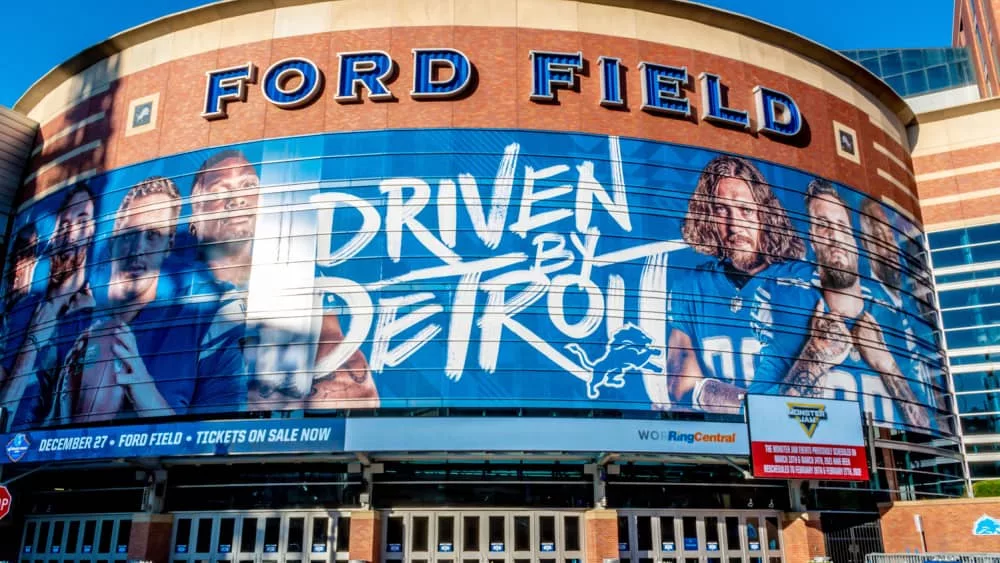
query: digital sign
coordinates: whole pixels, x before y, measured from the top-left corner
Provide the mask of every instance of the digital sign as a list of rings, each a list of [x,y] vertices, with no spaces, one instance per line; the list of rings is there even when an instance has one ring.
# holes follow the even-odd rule
[[[199,414],[303,410],[450,407],[691,411],[740,417],[747,392],[858,401],[877,424],[950,434],[944,377],[921,231],[894,208],[847,187],[779,165],[691,147],[616,137],[516,130],[426,129],[313,135],[201,150],[118,169],[35,200],[17,212],[5,279],[1,403],[9,412],[9,431]]]
[[[749,424],[752,473],[756,477],[773,478],[868,481],[869,469],[860,408],[856,402],[786,396],[748,395],[747,400],[747,412]]]

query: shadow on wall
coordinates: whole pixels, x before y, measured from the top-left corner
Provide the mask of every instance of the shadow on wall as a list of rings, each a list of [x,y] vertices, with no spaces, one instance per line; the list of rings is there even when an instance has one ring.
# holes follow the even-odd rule
[[[66,76],[71,83],[62,95],[63,85],[52,91],[63,103],[46,101],[39,118],[42,122],[35,135],[33,148],[28,147],[27,161],[13,204],[10,219],[5,226],[6,243],[0,251],[3,267],[1,306],[5,320],[21,294],[19,290],[27,276],[28,289],[47,292],[54,285],[49,266],[34,268],[47,263],[46,252],[53,250],[55,221],[36,221],[29,210],[18,217],[18,208],[47,194],[69,189],[113,167],[111,148],[115,139],[121,142],[132,123],[127,101],[120,96],[119,56],[112,56],[86,68],[60,68],[52,71]],[[10,512],[0,523],[0,561],[16,561],[19,554],[26,515],[68,510],[66,495],[47,495],[20,484],[16,479],[31,469],[5,464],[0,475],[0,483],[8,483],[13,499]],[[4,455],[8,440],[0,435],[0,455]],[[5,370],[8,355],[4,346],[0,350]],[[101,512],[98,506],[92,512]]]
[[[129,100],[122,98],[119,56],[112,56],[86,68],[74,69],[61,69],[54,71],[67,75],[67,82],[52,90],[52,95],[38,104],[41,124],[23,184],[24,188],[18,199],[19,205],[33,198],[53,192],[104,172],[113,166],[111,150],[117,139],[119,143],[130,130]],[[156,115],[147,115],[148,120]]]

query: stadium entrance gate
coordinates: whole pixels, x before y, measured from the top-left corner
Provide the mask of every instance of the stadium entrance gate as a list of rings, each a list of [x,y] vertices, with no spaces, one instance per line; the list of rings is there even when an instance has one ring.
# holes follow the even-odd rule
[[[297,511],[244,511],[197,513],[175,512],[170,562],[175,563],[344,563],[348,561],[350,514],[346,512],[319,510]]]
[[[437,510],[431,511],[393,510],[383,517],[383,563],[583,563],[584,557],[583,514],[579,511]]]
[[[25,523],[19,555],[19,563],[126,563],[128,546],[131,529],[131,515],[92,514],[88,515],[29,517]]]
[[[666,510],[618,510],[618,524],[619,560],[625,563],[783,563],[782,544],[780,528],[780,513],[772,511]]]

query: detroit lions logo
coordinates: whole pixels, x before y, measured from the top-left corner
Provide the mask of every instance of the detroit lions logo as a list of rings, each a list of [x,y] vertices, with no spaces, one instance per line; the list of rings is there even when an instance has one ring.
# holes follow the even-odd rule
[[[569,343],[565,348],[577,357],[581,365],[591,373],[587,381],[587,395],[591,400],[600,397],[600,387],[621,388],[625,386],[625,375],[634,371],[640,372],[652,359],[661,355],[661,351],[651,347],[654,341],[639,326],[629,323],[617,330],[606,345],[605,354],[593,361],[577,343]]]

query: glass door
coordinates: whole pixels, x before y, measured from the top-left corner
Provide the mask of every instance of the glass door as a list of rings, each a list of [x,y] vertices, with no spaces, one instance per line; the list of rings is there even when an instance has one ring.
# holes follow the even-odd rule
[[[127,515],[75,515],[64,516],[28,517],[23,532],[19,559],[21,563],[126,563],[132,521]]]
[[[459,555],[459,560],[463,563],[481,563],[486,560],[486,527],[484,524],[487,520],[486,515],[476,514],[470,514],[466,513],[461,515],[461,539]]]
[[[644,563],[783,563],[778,514],[740,511],[671,511],[640,510],[636,511],[619,511],[618,524],[619,557],[622,562]]]
[[[350,518],[348,514],[326,511],[290,511],[256,512],[175,513],[171,563],[345,563],[348,559]]]
[[[724,563],[747,563],[747,553],[743,535],[743,526],[741,526],[741,517],[737,515],[727,515],[721,517],[721,522],[723,530],[724,547],[723,556]]]
[[[384,516],[383,560],[389,563],[411,562],[416,563],[583,563],[582,516],[575,512],[452,511],[394,512]]]

